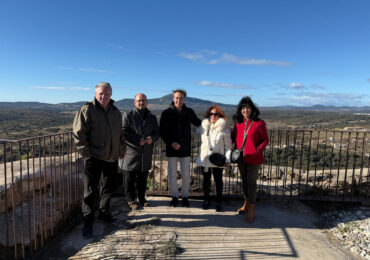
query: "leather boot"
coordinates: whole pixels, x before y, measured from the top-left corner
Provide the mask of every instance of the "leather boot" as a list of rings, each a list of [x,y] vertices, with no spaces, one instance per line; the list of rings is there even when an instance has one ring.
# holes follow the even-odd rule
[[[247,208],[248,199],[245,199],[244,202],[243,206],[237,210],[238,215],[239,214],[242,214],[246,212]]]
[[[249,222],[253,222],[254,218],[254,214],[255,204],[253,204],[247,203],[247,207],[246,222],[251,223]]]

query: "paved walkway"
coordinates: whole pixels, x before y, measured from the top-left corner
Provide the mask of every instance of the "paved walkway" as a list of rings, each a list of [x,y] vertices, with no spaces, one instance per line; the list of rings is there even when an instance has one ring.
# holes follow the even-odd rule
[[[160,227],[176,232],[177,236],[176,242],[185,250],[182,254],[177,255],[177,259],[289,259],[293,258],[306,259],[352,259],[350,255],[343,252],[329,242],[325,234],[314,226],[315,219],[310,210],[297,201],[284,208],[283,203],[274,203],[262,202],[256,204],[255,221],[249,225],[244,221],[245,215],[236,215],[235,210],[241,205],[241,201],[232,201],[224,204],[223,212],[215,212],[214,208],[206,210],[201,209],[201,201],[192,200],[189,208],[175,207],[168,207],[169,198],[160,197],[151,198],[151,207],[132,213],[134,222],[144,221],[154,217],[160,219]]]
[[[94,239],[83,239],[81,233],[82,223],[76,228],[67,232],[64,238],[59,238],[53,243],[60,253],[54,253],[54,259],[127,259],[150,259],[154,258],[197,259],[305,259],[324,260],[359,259],[349,253],[340,249],[329,241],[325,233],[314,226],[315,217],[309,208],[298,202],[293,202],[287,205],[287,202],[260,202],[256,204],[255,222],[248,224],[244,221],[245,215],[236,215],[236,209],[241,205],[242,201],[230,201],[224,203],[222,212],[215,212],[214,207],[207,210],[201,209],[201,200],[190,200],[190,208],[184,208],[180,206],[175,208],[168,206],[170,198],[166,197],[149,197],[150,206],[144,209],[131,212],[126,208],[118,207],[125,203],[124,198],[116,198],[113,202],[113,214],[118,217],[118,222],[110,227],[98,221],[94,225]],[[169,257],[159,253],[161,249],[157,245],[164,245],[169,241],[175,241],[180,249],[178,254],[174,257]],[[37,257],[47,258],[49,254],[45,253]]]

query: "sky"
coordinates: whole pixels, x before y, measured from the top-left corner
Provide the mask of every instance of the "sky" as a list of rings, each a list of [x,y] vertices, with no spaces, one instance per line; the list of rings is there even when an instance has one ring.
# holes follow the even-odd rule
[[[260,106],[296,105],[309,106],[317,104],[340,106],[370,106],[370,1],[366,0],[234,0],[140,1],[109,0],[101,1],[86,0],[40,1],[2,0],[0,4],[0,85],[1,91],[0,102],[31,101],[55,103],[93,100],[95,85],[102,80],[110,82],[113,89],[112,99],[133,98],[136,93],[143,92],[150,99],[164,96],[178,88],[185,89],[189,96],[229,104],[237,104],[242,96],[249,96]]]

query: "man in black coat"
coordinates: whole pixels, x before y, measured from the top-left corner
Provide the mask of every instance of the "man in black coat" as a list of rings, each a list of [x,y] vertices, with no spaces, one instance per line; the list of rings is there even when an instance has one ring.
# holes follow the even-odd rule
[[[192,124],[198,127],[201,123],[201,121],[196,115],[192,109],[187,107],[184,103],[186,92],[185,90],[178,89],[173,91],[173,101],[168,109],[164,110],[162,113],[160,121],[160,133],[162,138],[166,144],[166,155],[168,159],[168,176],[172,198],[170,206],[177,206],[178,200],[177,175],[177,163],[180,162],[181,175],[182,179],[182,185],[181,189],[182,197],[182,204],[185,208],[189,206],[188,196],[190,180],[190,166],[191,144],[191,124]]]
[[[123,168],[128,174],[128,186],[127,190],[128,194],[128,203],[131,209],[135,209],[148,205],[145,195],[147,184],[148,171],[152,168],[152,156],[154,143],[159,137],[159,130],[156,117],[147,109],[148,101],[145,94],[140,93],[135,96],[134,102],[135,108],[129,112],[124,114],[123,121],[123,132],[127,146],[126,155],[123,162]],[[140,204],[137,203],[137,197]]]

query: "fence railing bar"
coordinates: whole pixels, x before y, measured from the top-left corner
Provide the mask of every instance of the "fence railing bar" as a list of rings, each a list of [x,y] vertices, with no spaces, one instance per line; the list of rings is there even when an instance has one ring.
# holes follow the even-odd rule
[[[355,189],[355,181],[356,183],[355,175],[356,161],[357,157],[358,141],[359,134],[357,131],[355,139],[355,145],[353,157],[353,167],[352,176],[351,193],[351,199],[353,200]],[[362,183],[358,183],[359,186]]]
[[[12,190],[12,204],[13,222],[13,232],[14,250],[14,255],[16,259],[18,256],[18,252],[17,234],[16,229],[17,231],[16,216],[15,209],[16,211],[15,204],[15,186],[13,162],[13,143],[10,143],[10,151],[11,169],[11,180],[12,186],[11,184]]]
[[[330,193],[331,184],[333,179],[333,175],[332,171],[333,163],[334,152],[335,140],[335,136],[336,132],[334,130],[333,133],[331,145],[331,153],[330,157],[329,172],[329,177],[328,190],[329,196],[334,194],[331,191]]]
[[[337,169],[337,180],[335,194],[335,201],[337,201],[338,197],[339,182],[340,172],[340,167],[341,157],[342,149],[343,135],[343,131],[341,131],[340,138],[340,142],[338,158]]]
[[[31,194],[30,185],[30,176],[29,153],[29,140],[27,140],[26,143],[26,149],[27,155],[26,153],[27,167],[27,200],[28,218],[28,236],[30,248],[30,253],[32,256],[32,245],[31,240],[32,242],[31,229],[31,209],[30,198]]]
[[[45,223],[44,230],[44,234],[46,241],[48,238],[48,225],[47,206],[47,179],[48,175],[47,173],[46,154],[46,141],[44,137],[43,142],[43,155],[44,163],[44,225]]]
[[[41,247],[45,246],[44,245],[43,221],[44,222],[42,211],[43,209],[42,196],[42,187],[41,183],[42,179],[42,163],[41,150],[42,152],[41,145],[41,138],[39,138],[39,194],[40,192],[39,199],[39,212],[40,222],[39,224],[40,230],[39,232],[41,241]]]
[[[306,187],[305,189],[306,193],[306,197],[309,189],[308,188],[309,173],[310,169],[310,157],[311,153],[312,139],[313,131],[309,131],[310,135],[309,136],[309,144],[307,160],[307,165],[306,182]]]
[[[323,156],[322,170],[321,179],[321,192],[323,196],[324,194],[324,176],[326,161],[326,153],[327,145],[328,131],[325,131],[325,137],[324,141]],[[320,196],[320,200],[322,200],[322,196]]]
[[[349,132],[348,135],[347,144],[346,159],[344,181],[344,185],[343,192],[342,197],[343,195],[343,201],[346,196],[347,192],[347,176],[348,170],[349,154],[350,144],[351,132]]]
[[[6,154],[7,155],[6,151],[7,143],[5,142],[3,142],[3,146],[4,162],[4,183],[5,187],[4,192],[5,197],[4,201],[5,205],[5,220],[6,228],[5,226],[6,232],[6,255],[8,255],[9,241],[9,228],[8,209],[8,195],[7,172],[7,164],[6,166],[7,158]]]
[[[23,178],[22,159],[22,145],[21,140],[18,144],[19,154],[19,170],[20,174],[19,176],[20,180],[19,180],[21,184],[19,188],[20,190],[20,204],[21,222],[21,250],[22,258],[24,258],[25,254],[24,234],[24,221],[23,202]]]
[[[302,135],[301,144],[299,164],[299,168],[298,185],[298,196],[300,199],[301,195],[301,185],[302,173],[303,157],[304,144],[305,134],[305,130],[301,131]]]
[[[34,249],[36,250],[38,249],[37,242],[37,234],[36,215],[36,191],[35,193],[36,187],[36,181],[34,178],[33,182],[32,198],[33,212],[33,226],[34,244]],[[32,139],[32,172],[35,179],[36,176],[35,167],[35,139]]]
[[[53,182],[53,158],[52,143],[52,139],[50,135],[49,140],[49,152],[50,178],[50,215],[51,237],[55,236],[54,235],[54,196],[53,189],[54,191]]]
[[[316,185],[317,169],[318,162],[319,158],[318,159],[319,153],[320,136],[320,129],[317,134],[317,139],[316,152],[315,161],[314,172],[313,189],[313,196],[315,197],[317,193]]]

